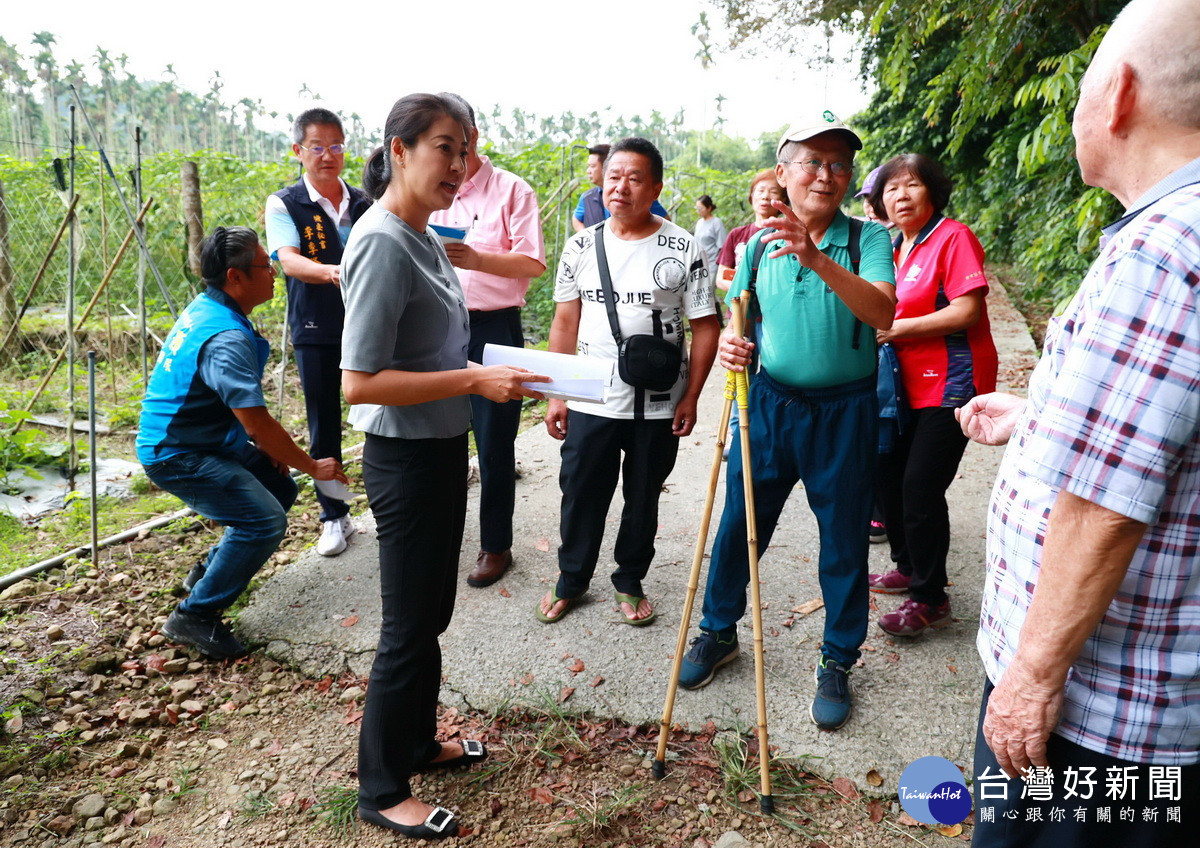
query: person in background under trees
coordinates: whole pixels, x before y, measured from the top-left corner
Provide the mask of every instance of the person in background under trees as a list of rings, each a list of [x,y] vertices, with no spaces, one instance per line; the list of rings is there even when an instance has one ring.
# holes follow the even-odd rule
[[[716,269],[718,255],[728,235],[723,221],[714,214],[716,205],[710,195],[704,194],[696,202],[695,207],[698,217],[694,231],[695,235],[706,255],[710,269]]]
[[[478,152],[478,129],[472,107],[458,95],[443,93],[441,97],[458,99],[471,120],[466,176],[450,208],[433,212],[429,223],[470,228],[463,242],[443,245],[450,261],[457,269],[470,318],[469,361],[482,363],[485,344],[524,347],[521,311],[531,280],[545,271],[545,252],[537,195],[525,180],[493,164]],[[519,430],[522,405],[520,399],[496,403],[480,395],[471,395],[472,421],[480,473],[480,547],[474,568],[465,579],[469,586],[485,587],[498,581],[512,564],[513,518],[515,502],[515,441]]]
[[[296,362],[305,400],[311,457],[334,457],[341,461],[342,410],[341,396],[340,347],[344,310],[339,286],[341,255],[352,225],[371,204],[361,192],[342,181],[345,137],[339,116],[325,108],[310,108],[294,121],[292,150],[302,164],[303,174],[296,183],[268,197],[264,215],[270,256],[280,262],[287,279],[288,317]],[[332,557],[342,552],[355,528],[349,516],[349,504],[317,491],[317,499],[321,507],[322,532],[316,546],[318,553]]]
[[[247,651],[220,618],[276,549],[287,531],[287,512],[297,496],[297,486],[288,473],[289,465],[311,475],[314,479],[347,482],[337,458],[314,459],[305,453],[267,411],[260,381],[270,348],[248,319],[252,309],[273,297],[275,269],[253,230],[243,227],[217,227],[202,245],[202,275],[207,288],[190,303],[167,336],[152,373],[142,407],[135,450],[148,478],[205,517],[225,525],[226,530],[203,564],[194,567],[185,584],[191,593],[170,615],[161,631],[168,639],[193,647],[211,659],[235,659]]]

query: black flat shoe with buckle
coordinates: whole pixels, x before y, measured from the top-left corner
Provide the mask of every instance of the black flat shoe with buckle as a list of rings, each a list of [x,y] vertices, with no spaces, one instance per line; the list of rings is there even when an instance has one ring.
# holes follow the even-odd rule
[[[455,835],[458,830],[458,822],[449,810],[436,805],[421,825],[406,825],[395,822],[385,817],[378,811],[359,808],[358,815],[361,820],[392,830],[410,838],[432,840],[441,839]]]
[[[444,760],[428,762],[414,770],[418,773],[434,770],[447,769],[473,765],[482,762],[487,759],[488,754],[485,746],[481,741],[474,739],[464,739],[459,742],[463,750],[462,755]]]

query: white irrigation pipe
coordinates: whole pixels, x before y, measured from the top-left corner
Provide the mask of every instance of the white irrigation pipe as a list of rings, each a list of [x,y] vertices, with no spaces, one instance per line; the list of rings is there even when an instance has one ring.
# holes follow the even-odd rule
[[[84,545],[0,577],[0,592],[25,578],[33,576],[62,564],[69,558],[92,552],[92,546]],[[154,530],[181,518],[197,514],[189,508],[184,508],[178,511],[135,526],[115,535],[99,541],[96,545],[96,551],[112,545],[120,543],[136,537],[144,531]],[[357,455],[363,448],[366,443],[359,443],[346,450],[343,455]],[[300,472],[292,471],[293,477]]]
[[[0,590],[41,572],[60,565],[69,558],[92,552],[91,545],[84,545],[64,553],[13,572],[0,578]],[[178,511],[135,526],[98,542],[97,550],[135,538],[144,531],[156,529],[184,517],[195,514],[190,508],[184,508]]]

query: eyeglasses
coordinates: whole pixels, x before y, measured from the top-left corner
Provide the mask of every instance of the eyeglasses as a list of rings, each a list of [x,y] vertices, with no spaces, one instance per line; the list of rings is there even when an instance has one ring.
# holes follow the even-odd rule
[[[853,168],[852,164],[838,161],[826,163],[814,158],[802,160],[783,160],[782,164],[797,164],[807,173],[816,175],[825,167],[833,177],[841,177],[850,174]]]
[[[327,146],[320,146],[306,147],[303,145],[297,145],[302,149],[307,150],[315,156],[319,158],[327,151],[336,156],[344,153],[345,149],[345,144],[335,144]]]
[[[265,268],[270,270],[273,277],[279,277],[282,275],[279,267],[277,263],[273,261],[264,264],[258,263],[250,263],[250,268]]]

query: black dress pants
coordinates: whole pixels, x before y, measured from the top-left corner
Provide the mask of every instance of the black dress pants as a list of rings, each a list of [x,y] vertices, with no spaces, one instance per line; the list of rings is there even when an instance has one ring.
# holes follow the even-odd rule
[[[953,481],[968,441],[955,418],[953,408],[932,407],[913,410],[909,426],[898,438],[894,451],[881,457],[877,479],[879,504],[882,508],[893,560],[901,573],[911,575],[910,594],[914,600],[938,607],[947,600],[945,588],[948,581],[946,567],[950,538],[950,527],[946,492]]]
[[[658,526],[658,505],[662,486],[675,464],[679,440],[672,432],[672,419],[636,420],[614,419],[571,411],[561,453],[560,486],[562,493],[559,558],[560,577],[555,591],[560,598],[575,598],[587,590],[596,567],[609,507],[620,474],[622,481],[623,508],[614,551],[617,567],[611,578],[616,591],[642,597],[642,584],[655,554],[654,541]]]
[[[340,345],[296,345],[294,349],[299,375],[304,395],[309,433],[309,455],[315,459],[332,457],[342,462],[341,442],[342,434],[342,397],[340,359]],[[326,496],[317,489],[316,496],[322,510],[320,518],[323,522],[340,518],[348,514],[349,506],[343,501]]]
[[[1034,792],[1019,776],[1007,780],[983,735],[982,726],[993,685],[986,679],[977,729],[973,789],[976,821],[971,844],[977,848],[1192,848],[1197,842],[1195,819],[1200,802],[1200,764],[1169,767],[1123,760],[1085,748],[1053,732],[1047,743],[1047,759],[1053,776]]]
[[[364,479],[371,508],[377,522],[383,614],[379,644],[371,671],[361,727],[359,757],[359,806],[372,810],[388,809],[412,796],[408,780],[415,767],[433,758],[440,749],[435,737],[437,704],[441,680],[441,656],[438,638],[452,620],[466,507],[467,435],[450,438],[409,440],[367,435],[363,459]]]
[[[472,423],[480,471],[480,531],[481,549],[491,553],[502,553],[512,548],[515,496],[515,467],[514,444],[519,429],[522,405],[520,399],[497,403],[478,395],[471,395]],[[521,347],[524,342],[519,308],[513,308],[494,311],[470,311],[470,337],[468,357],[471,361],[482,362],[483,348],[487,343]]]

